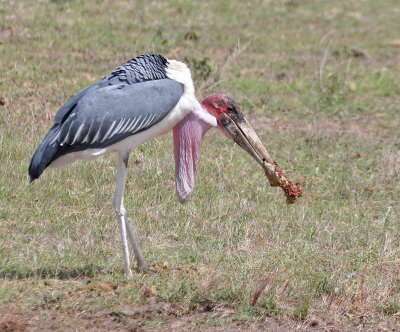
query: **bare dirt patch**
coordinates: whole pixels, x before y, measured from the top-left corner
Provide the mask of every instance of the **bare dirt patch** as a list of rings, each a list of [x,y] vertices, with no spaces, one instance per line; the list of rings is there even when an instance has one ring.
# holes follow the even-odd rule
[[[156,297],[149,297],[145,304],[139,305],[129,304],[121,305],[105,311],[96,313],[76,312],[71,310],[43,309],[24,309],[15,304],[5,304],[0,306],[0,331],[11,332],[34,331],[156,331],[270,331],[284,332],[289,331],[308,331],[312,332],[325,331],[370,331],[374,329],[362,329],[351,326],[346,326],[337,327],[322,325],[316,320],[298,321],[288,318],[277,319],[270,317],[266,317],[255,322],[246,322],[235,319],[237,313],[235,309],[222,306],[211,309],[207,308],[196,309],[184,314],[179,313],[179,308],[173,304],[164,302]]]

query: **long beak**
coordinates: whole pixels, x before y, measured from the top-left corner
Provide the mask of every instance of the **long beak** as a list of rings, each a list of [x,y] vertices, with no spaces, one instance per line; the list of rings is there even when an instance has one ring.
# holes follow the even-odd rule
[[[241,111],[238,110],[229,114],[221,113],[220,118],[220,122],[223,128],[228,131],[234,141],[250,154],[263,168],[271,186],[278,186],[282,188],[287,198],[287,203],[292,204],[302,195],[302,191],[298,184],[294,184],[288,180],[283,172],[273,160],[264,147],[256,134],[246,119]]]
[[[270,156],[253,129],[242,113],[240,111],[237,113],[232,113],[229,115],[225,113],[221,113],[220,118],[221,125],[228,131],[234,141],[252,156],[264,170],[271,186],[279,186],[275,173],[275,166],[276,164]]]

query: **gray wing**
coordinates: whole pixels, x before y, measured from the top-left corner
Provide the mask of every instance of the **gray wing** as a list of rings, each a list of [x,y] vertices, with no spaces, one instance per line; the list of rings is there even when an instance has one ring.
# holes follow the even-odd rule
[[[168,60],[159,54],[144,54],[127,62],[113,71],[109,76],[79,92],[59,109],[55,117],[55,123],[38,147],[31,159],[29,170],[31,181],[39,177],[48,165],[60,156],[70,152],[78,151],[90,148],[106,147],[134,134],[146,129],[160,121],[178,102],[183,92],[183,85],[175,81],[168,79],[166,72]]]
[[[183,84],[168,78],[154,81],[149,81],[128,85],[123,84],[100,87],[87,92],[77,102],[72,111],[65,116],[57,134],[49,145],[58,144],[59,148],[53,160],[64,154],[91,148],[103,148],[113,144],[129,136],[147,129],[161,121],[174,107],[178,102],[183,92]]]

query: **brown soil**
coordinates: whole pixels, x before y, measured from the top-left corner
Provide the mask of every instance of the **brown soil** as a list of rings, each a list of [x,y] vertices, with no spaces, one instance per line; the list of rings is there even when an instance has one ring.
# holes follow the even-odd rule
[[[196,310],[183,314],[178,314],[179,310],[169,303],[163,302],[158,298],[154,296],[148,298],[145,304],[139,306],[135,305],[126,305],[118,306],[107,311],[95,313],[70,311],[53,309],[23,309],[15,304],[4,304],[0,306],[0,332],[46,331],[274,331],[278,332],[295,331],[308,331],[312,332],[327,331],[395,331],[391,329],[360,329],[360,327],[345,326],[335,327],[322,324],[316,320],[298,321],[288,318],[284,318],[279,320],[269,317],[264,318],[257,322],[249,322],[233,321],[232,319],[237,313],[233,308],[219,307],[211,309],[207,308]]]

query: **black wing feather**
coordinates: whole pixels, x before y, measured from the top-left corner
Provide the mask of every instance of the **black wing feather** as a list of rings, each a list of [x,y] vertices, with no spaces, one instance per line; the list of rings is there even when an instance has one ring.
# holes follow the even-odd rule
[[[82,97],[96,90],[107,86],[124,84],[124,86],[151,80],[165,79],[167,78],[166,71],[166,67],[168,63],[167,59],[161,55],[157,54],[146,54],[130,60],[116,69],[108,76],[104,78],[100,81],[84,89],[79,92],[65,104],[60,109],[55,116],[55,123],[61,124],[65,120]]]

